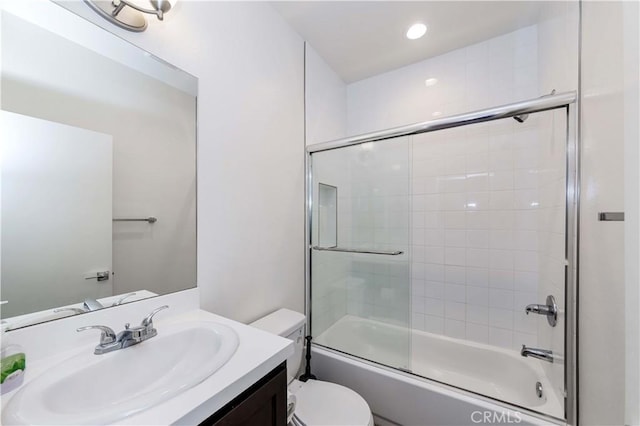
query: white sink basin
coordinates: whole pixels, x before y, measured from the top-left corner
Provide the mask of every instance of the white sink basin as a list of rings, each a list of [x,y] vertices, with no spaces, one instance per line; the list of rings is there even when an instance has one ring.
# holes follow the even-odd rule
[[[93,355],[93,348],[86,348],[79,354],[70,358],[23,386],[8,403],[2,414],[2,421],[4,425],[15,424],[79,424],[88,425],[112,423],[161,403],[202,382],[225,364],[235,352],[238,345],[238,337],[234,330],[222,324],[211,322],[187,322],[173,325],[157,326],[158,335],[137,345],[102,355]]]

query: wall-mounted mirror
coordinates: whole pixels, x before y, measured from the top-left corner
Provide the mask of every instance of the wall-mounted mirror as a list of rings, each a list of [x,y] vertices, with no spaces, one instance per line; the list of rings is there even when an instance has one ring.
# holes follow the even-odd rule
[[[2,320],[13,328],[194,287],[196,283],[196,111],[197,79],[97,27],[91,29],[96,37],[73,37],[36,24],[6,11],[1,12],[1,139],[2,143],[1,196],[1,278]]]

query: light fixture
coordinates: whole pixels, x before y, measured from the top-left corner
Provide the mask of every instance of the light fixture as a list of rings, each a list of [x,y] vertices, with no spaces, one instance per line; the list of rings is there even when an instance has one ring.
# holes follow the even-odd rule
[[[437,85],[438,79],[436,78],[429,78],[425,80],[425,84],[427,87],[434,86],[436,83]]]
[[[413,40],[421,38],[426,33],[427,29],[426,25],[425,25],[421,23],[416,23],[411,26],[408,30],[406,34],[406,38]]]
[[[438,111],[436,111],[432,113],[433,118],[434,117],[437,117],[442,115],[442,112]]]
[[[147,22],[143,14],[155,14],[158,20],[163,20],[164,14],[174,7],[177,0],[84,0],[89,6],[101,16],[110,22],[122,28],[130,31],[141,32],[147,28]]]

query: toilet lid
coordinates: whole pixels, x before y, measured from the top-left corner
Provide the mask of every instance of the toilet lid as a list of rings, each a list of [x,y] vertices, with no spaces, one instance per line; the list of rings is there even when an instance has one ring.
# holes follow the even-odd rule
[[[360,426],[366,426],[370,424],[371,412],[367,402],[358,394],[352,390],[343,386],[332,383],[315,380],[309,380],[296,391],[297,404],[295,410],[295,414],[302,423],[308,426],[330,425],[335,426],[341,425]]]

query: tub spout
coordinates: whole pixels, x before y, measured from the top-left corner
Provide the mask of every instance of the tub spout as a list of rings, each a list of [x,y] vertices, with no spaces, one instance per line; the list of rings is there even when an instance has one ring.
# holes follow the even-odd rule
[[[531,357],[553,363],[554,359],[553,352],[549,350],[534,348],[529,348],[522,344],[521,355],[525,357]]]

